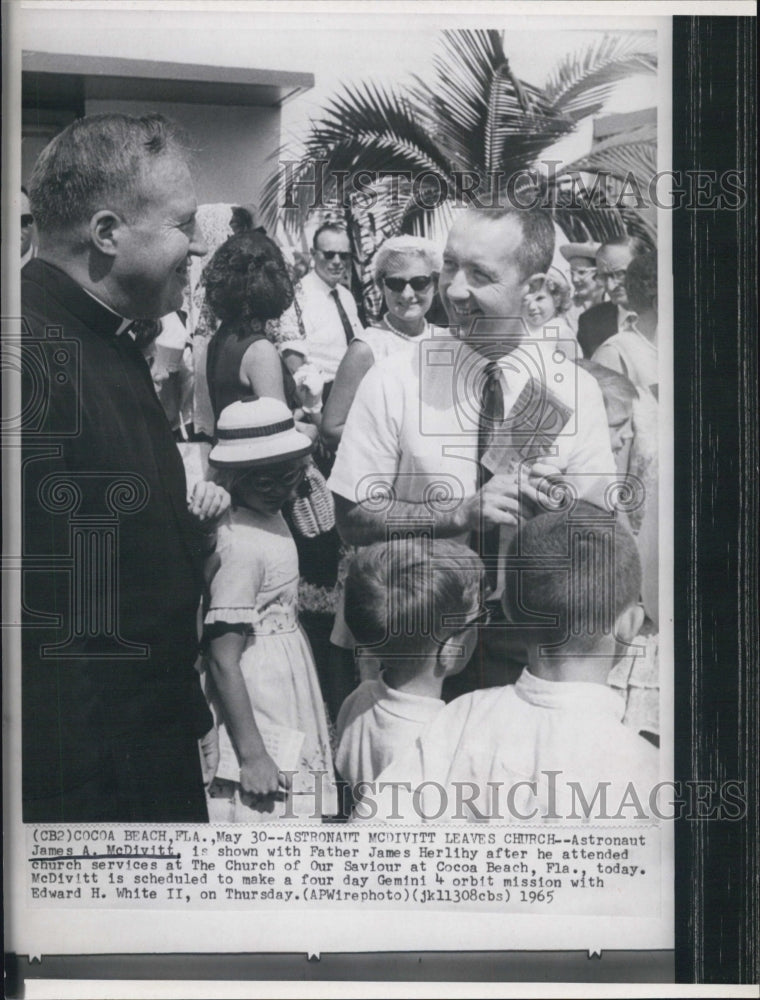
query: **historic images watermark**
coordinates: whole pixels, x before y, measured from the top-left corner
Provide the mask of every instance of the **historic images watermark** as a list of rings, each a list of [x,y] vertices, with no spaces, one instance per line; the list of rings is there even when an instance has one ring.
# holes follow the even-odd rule
[[[589,173],[562,170],[562,162],[553,160],[540,161],[543,170],[531,167],[508,174],[502,171],[486,173],[470,170],[452,170],[448,176],[428,169],[421,172],[362,169],[357,171],[328,169],[328,159],[280,161],[281,209],[295,209],[299,204],[313,210],[348,208],[354,198],[360,198],[367,209],[381,201],[391,209],[404,207],[430,210],[449,202],[453,207],[486,209],[511,208],[521,210],[554,209],[585,211],[589,209],[678,209],[724,211],[740,211],[747,204],[746,172],[738,168],[720,171],[705,169],[659,171],[644,179],[630,171],[620,177],[604,171]]]

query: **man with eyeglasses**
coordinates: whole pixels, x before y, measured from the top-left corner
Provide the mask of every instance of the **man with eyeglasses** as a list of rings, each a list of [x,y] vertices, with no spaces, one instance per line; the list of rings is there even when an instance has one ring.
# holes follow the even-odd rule
[[[596,255],[596,280],[607,301],[592,306],[580,315],[578,322],[578,341],[585,357],[590,359],[599,346],[610,337],[624,329],[636,317],[629,306],[625,284],[625,272],[631,260],[645,252],[647,248],[639,238],[628,236],[617,236],[602,244]]]
[[[298,299],[310,361],[320,368],[325,378],[324,401],[328,395],[341,361],[352,338],[363,330],[353,296],[343,283],[349,271],[351,256],[349,239],[345,229],[335,223],[326,223],[318,228],[314,235],[312,252],[313,268],[301,281]]]
[[[28,195],[26,188],[22,186],[21,191],[21,241],[20,239],[21,263],[22,267],[31,259],[35,256],[35,249],[33,241],[34,228],[33,230],[34,219],[31,213]]]
[[[560,253],[570,266],[570,277],[573,287],[573,303],[565,315],[573,330],[577,330],[579,316],[588,309],[602,301],[603,292],[596,279],[596,254],[600,247],[599,243],[590,241],[585,243],[570,243],[559,247]]]

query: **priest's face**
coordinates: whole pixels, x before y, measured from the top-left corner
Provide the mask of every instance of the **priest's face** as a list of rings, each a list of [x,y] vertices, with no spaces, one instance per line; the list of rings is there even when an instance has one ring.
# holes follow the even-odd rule
[[[188,268],[192,256],[203,256],[207,250],[196,219],[197,204],[192,180],[186,164],[178,157],[166,155],[147,165],[139,185],[137,204],[122,223],[117,253],[114,262],[113,277],[118,283],[123,313],[130,318],[157,318],[180,308],[188,281]]]

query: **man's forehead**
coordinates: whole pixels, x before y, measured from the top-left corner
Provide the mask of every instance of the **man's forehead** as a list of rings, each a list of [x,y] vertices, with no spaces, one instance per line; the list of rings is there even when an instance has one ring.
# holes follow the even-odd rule
[[[608,262],[629,261],[632,256],[631,248],[627,245],[603,246],[597,254],[597,262],[603,261]]]
[[[182,213],[195,211],[197,207],[195,190],[190,171],[185,161],[175,156],[166,156],[145,162],[142,173],[141,194],[146,201],[171,208]]]
[[[347,234],[343,233],[327,230],[320,234],[317,240],[317,249],[349,249],[349,242]]]
[[[513,217],[508,215],[494,218],[467,212],[454,222],[449,232],[446,250],[477,263],[489,263],[494,264],[496,260],[511,256],[520,240],[521,234],[519,225]]]

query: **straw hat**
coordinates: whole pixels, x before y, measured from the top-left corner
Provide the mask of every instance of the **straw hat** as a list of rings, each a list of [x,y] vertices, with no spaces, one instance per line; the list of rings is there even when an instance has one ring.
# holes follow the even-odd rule
[[[584,243],[572,243],[561,245],[559,250],[563,257],[568,261],[574,258],[585,258],[595,262],[596,256],[601,244],[597,242],[588,242]]]
[[[247,468],[304,456],[312,450],[312,443],[308,437],[296,429],[292,413],[284,403],[274,398],[263,397],[258,399],[237,401],[224,408],[217,421],[216,432],[217,441],[209,455],[210,465],[223,468]]]

